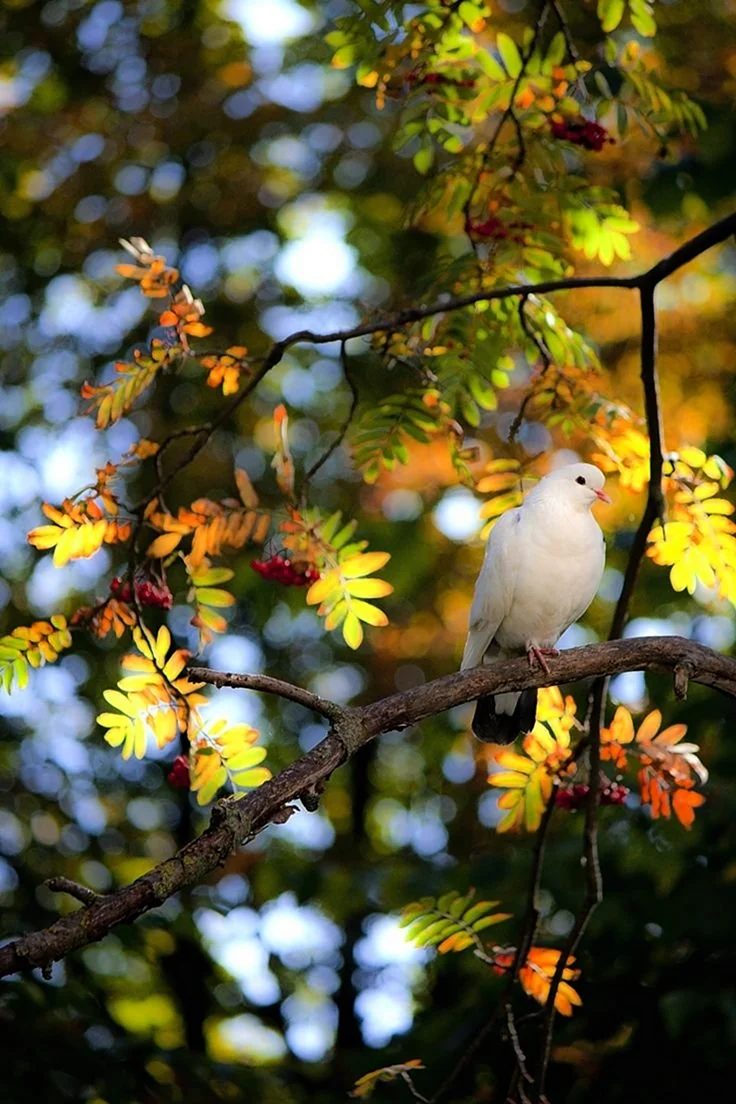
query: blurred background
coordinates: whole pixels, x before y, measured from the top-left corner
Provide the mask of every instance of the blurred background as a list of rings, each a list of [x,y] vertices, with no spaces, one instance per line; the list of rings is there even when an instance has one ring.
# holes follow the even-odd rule
[[[0,83],[0,633],[105,593],[115,564],[107,550],[58,570],[26,545],[26,531],[41,522],[39,504],[76,492],[135,441],[211,418],[224,400],[195,371],[159,380],[154,399],[103,433],[80,410],[82,380],[109,377],[112,361],[149,336],[155,315],[138,291],[115,276],[119,236],[142,235],[179,267],[225,344],[245,345],[257,354],[298,328],[330,330],[425,295],[447,254],[468,247],[446,227],[407,224],[405,213],[420,185],[409,157],[390,148],[399,103],[376,107],[374,94],[331,65],[323,37],[349,3],[284,0],[1,0]],[[397,924],[401,906],[421,896],[473,885],[521,917],[530,860],[530,837],[496,836],[496,798],[468,733],[466,707],[373,742],[333,777],[319,811],[270,828],[208,881],[57,965],[49,982],[38,974],[4,983],[0,999],[5,1100],[109,1104],[158,1101],[341,1101],[355,1078],[378,1066],[418,1056],[432,1069],[415,1083],[429,1097],[488,1015],[502,985],[468,955],[436,962],[406,944]],[[594,917],[581,952],[583,1008],[558,1031],[549,1095],[557,1102],[692,1101],[724,1087],[736,1041],[733,917],[736,904],[734,704],[696,687],[677,705],[668,680],[631,675],[613,681],[613,700],[686,722],[713,776],[693,830],[647,816],[635,803],[601,812],[605,902]],[[478,496],[461,487],[442,447],[428,446],[369,488],[340,449],[314,480],[313,501],[360,518],[360,534],[391,553],[390,625],[352,654],[296,593],[265,582],[249,567],[249,549],[237,556],[230,630],[205,655],[214,668],[276,674],[344,704],[368,701],[457,669],[481,547]],[[135,878],[199,832],[207,816],[166,784],[167,761],[121,761],[94,726],[103,691],[118,679],[119,649],[82,637],[74,653],[33,674],[29,689],[0,697],[0,896],[3,937],[42,927],[74,903],[43,888],[44,878],[63,873],[104,893]],[[646,267],[732,207],[736,150],[736,3],[658,2],[660,64],[707,110],[709,130],[663,159],[639,132],[602,153],[598,172],[623,195],[640,225],[628,271]],[[669,447],[687,441],[734,462],[734,249],[705,256],[659,289],[663,407]],[[350,404],[335,346],[293,349],[172,490],[173,504],[231,493],[233,458],[268,495],[271,411],[280,400],[289,407],[296,460],[309,463],[328,441]],[[610,374],[608,393],[639,408],[637,318],[628,298],[594,291],[557,296],[560,311],[595,343]],[[736,638],[733,609],[673,594],[664,569],[645,563],[628,633],[678,633],[728,651]],[[323,726],[297,705],[228,690],[216,692],[220,713],[260,728],[274,772],[322,738]],[[558,815],[545,872],[543,939],[561,946],[582,896],[579,815]],[[609,545],[609,569],[584,625],[569,631],[568,646],[605,636],[643,497],[622,489],[602,518]],[[499,1101],[512,1059],[495,1039],[456,1099]],[[507,402],[484,418],[480,442],[506,436],[530,367],[519,361]],[[353,350],[364,403],[385,393],[387,383],[365,345]],[[531,19],[531,0],[495,0],[494,10],[511,35]],[[599,38],[592,0],[570,14],[582,44]],[[531,424],[522,441],[531,454],[559,447],[542,424]],[[168,618],[173,632],[194,647],[183,593]],[[378,1100],[409,1099],[399,1084],[379,1089]],[[498,937],[514,942],[513,920]]]

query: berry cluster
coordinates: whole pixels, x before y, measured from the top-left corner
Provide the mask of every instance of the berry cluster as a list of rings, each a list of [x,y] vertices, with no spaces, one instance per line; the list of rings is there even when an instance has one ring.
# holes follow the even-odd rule
[[[414,70],[408,74],[406,79],[409,86],[434,85],[451,85],[457,87],[465,87],[472,88],[476,86],[476,82],[473,78],[461,79],[455,78],[439,73],[430,73],[424,74],[419,70]]]
[[[190,775],[188,758],[183,755],[178,755],[174,761],[171,769],[167,776],[167,780],[172,787],[179,789],[189,789],[190,785]]]
[[[156,607],[167,610],[172,608],[173,602],[172,593],[166,585],[160,586],[149,580],[135,582],[136,598],[141,605]],[[122,601],[131,601],[131,590],[129,581],[119,577],[114,577],[110,584],[110,591]]]
[[[586,802],[590,789],[589,784],[580,783],[567,786],[558,787],[555,794],[555,806],[571,811],[582,808]],[[600,794],[600,805],[623,805],[630,791],[627,787],[616,782],[602,781],[602,786]]]
[[[555,138],[565,140],[591,151],[600,152],[606,143],[615,144],[615,139],[611,137],[606,129],[598,123],[587,120],[582,122],[568,120],[561,122],[555,122],[551,124],[552,133]]]
[[[314,566],[302,561],[292,561],[282,555],[275,555],[265,561],[253,560],[250,566],[267,580],[276,582],[284,586],[306,586],[320,579],[320,573]]]
[[[529,223],[515,222],[506,225],[498,218],[491,216],[482,222],[475,222],[468,220],[466,229],[469,233],[480,237],[491,238],[498,240],[510,239],[516,241],[523,241],[523,237],[513,231],[534,229]]]

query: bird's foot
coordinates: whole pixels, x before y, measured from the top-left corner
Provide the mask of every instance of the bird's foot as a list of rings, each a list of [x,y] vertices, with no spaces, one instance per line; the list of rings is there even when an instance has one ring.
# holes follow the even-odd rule
[[[531,668],[534,664],[534,660],[537,661],[546,674],[551,674],[550,669],[546,660],[546,656],[555,657],[559,655],[559,650],[555,648],[540,648],[532,644],[527,648],[527,659]]]

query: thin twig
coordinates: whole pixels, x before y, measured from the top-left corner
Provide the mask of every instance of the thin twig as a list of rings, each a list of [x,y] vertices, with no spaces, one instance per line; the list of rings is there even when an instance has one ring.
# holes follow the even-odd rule
[[[517,1062],[517,1067],[521,1076],[529,1083],[533,1083],[533,1077],[529,1072],[526,1065],[526,1056],[523,1051],[520,1042],[514,1018],[513,1009],[510,1003],[506,1000],[504,1007],[507,1028],[513,1047]]]
[[[358,388],[350,372],[348,357],[346,351],[346,342],[342,341],[340,347],[340,356],[344,377],[351,391],[351,401],[348,413],[334,440],[323,454],[304,475],[300,491],[299,497],[303,502],[309,484],[314,475],[320,470],[342,443],[347,433],[355,413],[359,399]]]
[[[530,324],[525,308],[529,297],[526,295],[520,298],[518,309],[519,319],[522,330],[529,341],[535,345],[542,362],[542,376],[547,372],[551,364],[552,360],[549,350],[538,334],[535,333]],[[533,390],[528,390],[512,423],[509,432],[509,442],[514,443],[523,423],[527,407],[534,394]]]
[[[521,66],[511,90],[509,104],[502,114],[487,147],[483,152],[470,192],[463,208],[465,228],[474,251],[476,246],[472,233],[472,223],[471,214],[474,200],[484,168],[490,161],[502,131],[507,121],[512,120],[516,131],[518,148],[512,165],[511,179],[519,172],[525,160],[526,150],[522,125],[514,110],[514,102],[526,73],[526,68],[534,52],[548,14],[550,0],[543,0],[530,44],[521,59]]]
[[[589,777],[589,792],[587,796],[584,837],[585,894],[581,910],[560,954],[547,998],[542,1028],[542,1039],[539,1064],[534,1093],[535,1102],[543,1100],[546,1075],[551,1053],[555,1011],[555,999],[566,968],[570,959],[575,953],[593,913],[602,900],[602,880],[598,852],[598,816],[601,778],[600,763],[600,732],[603,724],[608,685],[607,678],[596,681],[593,692],[590,738]]]
[[[554,12],[564,37],[569,57],[574,62],[578,60],[579,56],[563,9],[559,0],[551,0],[551,6]]]
[[[342,716],[345,710],[331,701],[324,699],[301,687],[266,675],[230,673],[215,671],[201,667],[190,667],[187,671],[187,679],[196,682],[204,682],[219,688],[249,689],[276,695],[309,708],[329,719],[334,720]]]
[[[55,876],[46,880],[45,886],[53,892],[68,894],[86,906],[92,905],[100,899],[100,895],[91,889],[72,880],[64,876]]]

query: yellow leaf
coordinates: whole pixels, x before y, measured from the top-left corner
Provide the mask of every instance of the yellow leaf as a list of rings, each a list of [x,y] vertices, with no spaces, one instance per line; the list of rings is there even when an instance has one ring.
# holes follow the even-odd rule
[[[197,601],[209,606],[218,607],[228,607],[234,604],[236,600],[234,595],[224,590],[204,587],[197,589]]]
[[[360,578],[351,580],[346,583],[345,589],[351,596],[364,599],[369,598],[377,598],[384,597],[392,593],[394,589],[392,585],[385,580],[377,579]]]
[[[343,562],[340,566],[340,571],[344,578],[358,578],[371,574],[384,566],[390,558],[390,553],[376,551],[367,553],[359,553]]]
[[[703,509],[707,514],[731,515],[734,511],[734,506],[729,502],[723,499],[717,499],[713,498],[702,503]]]
[[[61,535],[55,547],[53,558],[54,566],[59,567],[63,566],[74,556],[78,531],[75,529],[66,529]]]
[[[62,531],[57,525],[44,525],[34,529],[27,534],[27,539],[30,544],[40,550],[45,550],[55,546],[61,535]]]
[[[307,604],[312,605],[318,604],[325,600],[327,597],[339,588],[340,582],[339,577],[334,570],[324,575],[318,580],[312,584],[307,592],[306,599]]]
[[[679,454],[683,461],[695,469],[702,467],[706,460],[706,454],[701,449],[694,446],[687,446],[680,450]]]
[[[516,753],[516,752],[504,750],[496,753],[495,758],[496,762],[501,766],[511,770],[518,771],[527,774],[531,774],[535,768],[533,762],[527,757]],[[494,779],[497,775],[491,775],[489,779]]]
[[[164,747],[169,743],[176,739],[178,731],[177,720],[176,715],[173,709],[167,709],[157,713],[152,720],[151,726],[159,749]]]
[[[374,626],[383,627],[389,623],[386,615],[381,609],[359,599],[354,599],[350,604],[351,611],[362,621]]]
[[[519,486],[519,475],[515,473],[499,473],[486,476],[480,479],[475,489],[480,493],[495,493],[502,490],[507,490]]]
[[[183,534],[171,532],[162,534],[151,543],[147,550],[146,555],[152,558],[162,558],[170,554],[179,544]]]
[[[180,648],[173,654],[165,664],[163,673],[168,680],[173,681],[180,675],[186,664],[189,653]]]
[[[686,590],[692,595],[696,588],[696,578],[691,566],[690,556],[685,555],[672,566],[670,574],[670,581],[674,590],[680,592]]]
[[[161,679],[161,676],[157,674],[138,674],[121,678],[118,682],[118,686],[120,690],[126,693],[142,690]]]
[[[345,618],[347,613],[347,605],[344,600],[340,600],[335,605],[331,611],[325,616],[325,628],[329,631],[331,631],[339,626]]]
[[[529,780],[527,776],[511,771],[501,771],[490,775],[488,780],[491,785],[506,788],[517,788],[522,789],[527,786]]]
[[[155,658],[159,668],[163,667],[169,650],[171,645],[171,636],[167,626],[161,626],[156,639],[155,650]]]
[[[363,629],[356,615],[352,612],[348,612],[345,618],[343,626],[343,637],[350,648],[354,650],[359,647],[363,639]]]
[[[137,706],[124,694],[119,691],[112,689],[103,691],[103,696],[108,703],[131,718],[136,718],[138,711]]]
[[[145,658],[136,654],[132,653],[124,656],[121,661],[121,665],[124,669],[129,670],[143,672],[148,672],[154,674],[156,669],[150,658]]]
[[[259,498],[255,490],[247,473],[242,469],[235,469],[234,475],[237,488],[241,499],[243,503],[247,508],[252,509],[258,506],[259,502]]]
[[[271,771],[265,767],[254,767],[254,768],[235,774],[233,780],[238,787],[245,788],[257,788],[272,777]]]
[[[512,471],[518,471],[521,465],[519,461],[513,459],[499,458],[488,462],[485,467],[485,472],[490,473]]]
[[[662,713],[658,710],[654,710],[645,717],[638,730],[636,737],[636,742],[650,742],[659,730],[662,722]]]

